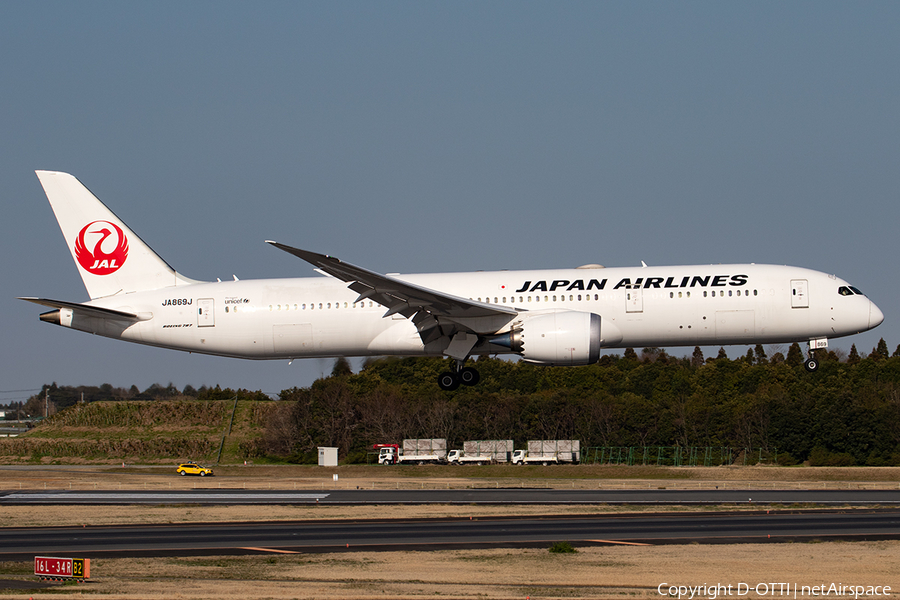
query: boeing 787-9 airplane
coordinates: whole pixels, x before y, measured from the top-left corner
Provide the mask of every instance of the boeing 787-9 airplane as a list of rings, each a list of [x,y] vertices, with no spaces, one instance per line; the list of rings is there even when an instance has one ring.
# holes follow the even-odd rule
[[[335,258],[272,241],[268,243],[315,266],[320,277],[204,282],[190,279],[175,271],[74,177],[62,172],[36,171],[91,299],[83,303],[30,297],[22,299],[54,309],[40,316],[41,320],[106,337],[177,350],[246,359],[281,359],[393,355],[450,357],[456,368],[439,376],[438,385],[447,391],[479,382],[478,371],[464,363],[472,355],[511,354],[541,365],[584,365],[596,362],[606,348],[792,343],[808,342],[807,370],[814,371],[818,366],[812,350],[827,347],[827,340],[870,330],[883,322],[883,312],[860,291],[836,276],[798,267],[749,264],[612,268],[590,265],[572,269],[383,275]]]

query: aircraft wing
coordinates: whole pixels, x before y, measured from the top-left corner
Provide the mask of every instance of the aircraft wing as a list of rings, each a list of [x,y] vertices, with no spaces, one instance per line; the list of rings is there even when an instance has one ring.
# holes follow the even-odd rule
[[[357,302],[370,299],[386,307],[384,317],[400,314],[413,320],[426,343],[426,331],[441,326],[442,334],[451,336],[461,331],[479,334],[493,334],[519,314],[515,309],[477,302],[406,282],[344,262],[334,257],[294,248],[274,241],[266,242],[308,262],[322,272],[348,283],[349,288],[359,293]]]
[[[59,309],[67,308],[82,314],[86,316],[98,318],[139,321],[146,319],[136,314],[110,309],[78,303],[40,298],[32,297],[19,297],[18,299],[23,300],[47,307]]]

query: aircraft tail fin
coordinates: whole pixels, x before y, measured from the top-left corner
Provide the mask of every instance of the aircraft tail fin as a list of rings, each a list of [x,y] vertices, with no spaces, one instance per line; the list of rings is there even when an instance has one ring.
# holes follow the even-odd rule
[[[66,172],[40,171],[36,173],[47,196],[88,293],[91,299],[132,292],[164,288],[194,282],[179,274],[160,257],[76,178]]]

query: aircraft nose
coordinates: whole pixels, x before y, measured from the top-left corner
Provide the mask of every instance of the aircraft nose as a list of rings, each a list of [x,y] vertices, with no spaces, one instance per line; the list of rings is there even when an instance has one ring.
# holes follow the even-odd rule
[[[884,319],[884,314],[874,303],[870,301],[869,320],[869,329],[876,327],[882,323]]]

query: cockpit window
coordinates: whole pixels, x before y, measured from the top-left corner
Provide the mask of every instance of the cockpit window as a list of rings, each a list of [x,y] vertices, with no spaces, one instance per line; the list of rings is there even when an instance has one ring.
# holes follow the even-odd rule
[[[853,286],[842,286],[838,288],[838,293],[843,296],[864,295],[859,289]]]

